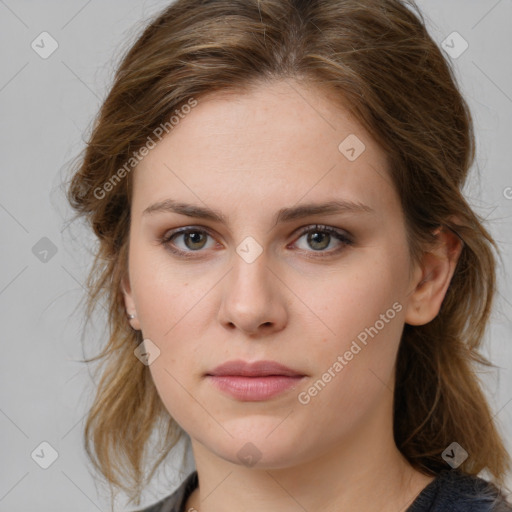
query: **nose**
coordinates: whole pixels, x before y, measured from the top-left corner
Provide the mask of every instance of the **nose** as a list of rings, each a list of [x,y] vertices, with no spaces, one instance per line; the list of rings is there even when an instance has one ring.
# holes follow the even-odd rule
[[[285,295],[286,288],[268,265],[268,261],[264,252],[254,261],[249,263],[237,255],[234,256],[234,266],[224,281],[222,292],[223,294],[218,316],[220,323],[228,330],[240,329],[246,334],[254,336],[271,334],[282,330],[287,323],[288,313]]]

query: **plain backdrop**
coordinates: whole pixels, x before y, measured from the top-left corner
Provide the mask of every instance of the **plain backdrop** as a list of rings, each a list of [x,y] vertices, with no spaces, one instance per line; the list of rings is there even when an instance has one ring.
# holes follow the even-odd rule
[[[83,313],[77,306],[85,293],[83,285],[92,258],[93,236],[78,223],[66,224],[72,214],[63,197],[63,182],[69,178],[69,164],[83,147],[93,119],[108,91],[120,53],[140,33],[146,19],[167,5],[168,1],[100,0],[44,1],[0,0],[0,113],[1,169],[0,210],[1,242],[0,305],[2,341],[0,404],[0,440],[2,467],[0,471],[0,512],[109,511],[109,504],[104,486],[94,479],[82,445],[82,429],[94,388],[88,368],[79,362],[84,355],[81,339]],[[483,376],[489,400],[509,447],[512,451],[512,258],[511,251],[512,179],[510,156],[512,142],[511,0],[421,0],[419,4],[427,18],[430,32],[439,45],[449,36],[453,63],[462,89],[474,116],[477,140],[477,161],[465,193],[474,207],[487,221],[487,225],[501,247],[502,257],[499,272],[499,293],[483,351],[499,368]],[[187,468],[179,474],[180,459],[173,455],[144,496],[143,505],[169,494],[194,466],[189,456]],[[100,316],[86,339],[86,356],[91,356],[105,339],[106,329]],[[127,510],[123,496],[116,500],[118,510]],[[59,45],[52,54],[43,58],[53,45]]]

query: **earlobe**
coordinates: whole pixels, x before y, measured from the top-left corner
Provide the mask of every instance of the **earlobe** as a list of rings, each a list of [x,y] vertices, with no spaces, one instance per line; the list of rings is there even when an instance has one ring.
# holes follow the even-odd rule
[[[412,283],[413,291],[409,294],[406,311],[405,322],[411,325],[423,325],[434,319],[438,314],[452,278],[464,244],[455,232],[443,226],[437,229],[434,233],[437,239],[437,243],[434,248],[424,252],[421,263],[417,268]]]

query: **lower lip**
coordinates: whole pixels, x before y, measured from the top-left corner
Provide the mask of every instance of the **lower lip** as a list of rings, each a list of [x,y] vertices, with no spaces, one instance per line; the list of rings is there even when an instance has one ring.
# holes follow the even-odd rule
[[[296,386],[303,377],[299,376],[295,377],[283,376],[252,377],[236,376],[213,376],[209,375],[208,378],[217,388],[237,399],[244,401],[261,401],[269,399],[286,391]]]

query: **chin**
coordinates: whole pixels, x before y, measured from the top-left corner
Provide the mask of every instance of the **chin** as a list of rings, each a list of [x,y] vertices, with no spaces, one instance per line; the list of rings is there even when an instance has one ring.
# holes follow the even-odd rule
[[[234,437],[225,436],[221,442],[217,443],[213,440],[203,444],[211,451],[221,458],[233,464],[250,469],[280,469],[292,466],[297,462],[299,440],[288,437],[268,435],[273,429],[262,428],[259,435],[250,436],[243,432],[237,433],[230,431]],[[273,428],[277,425],[274,421]]]

